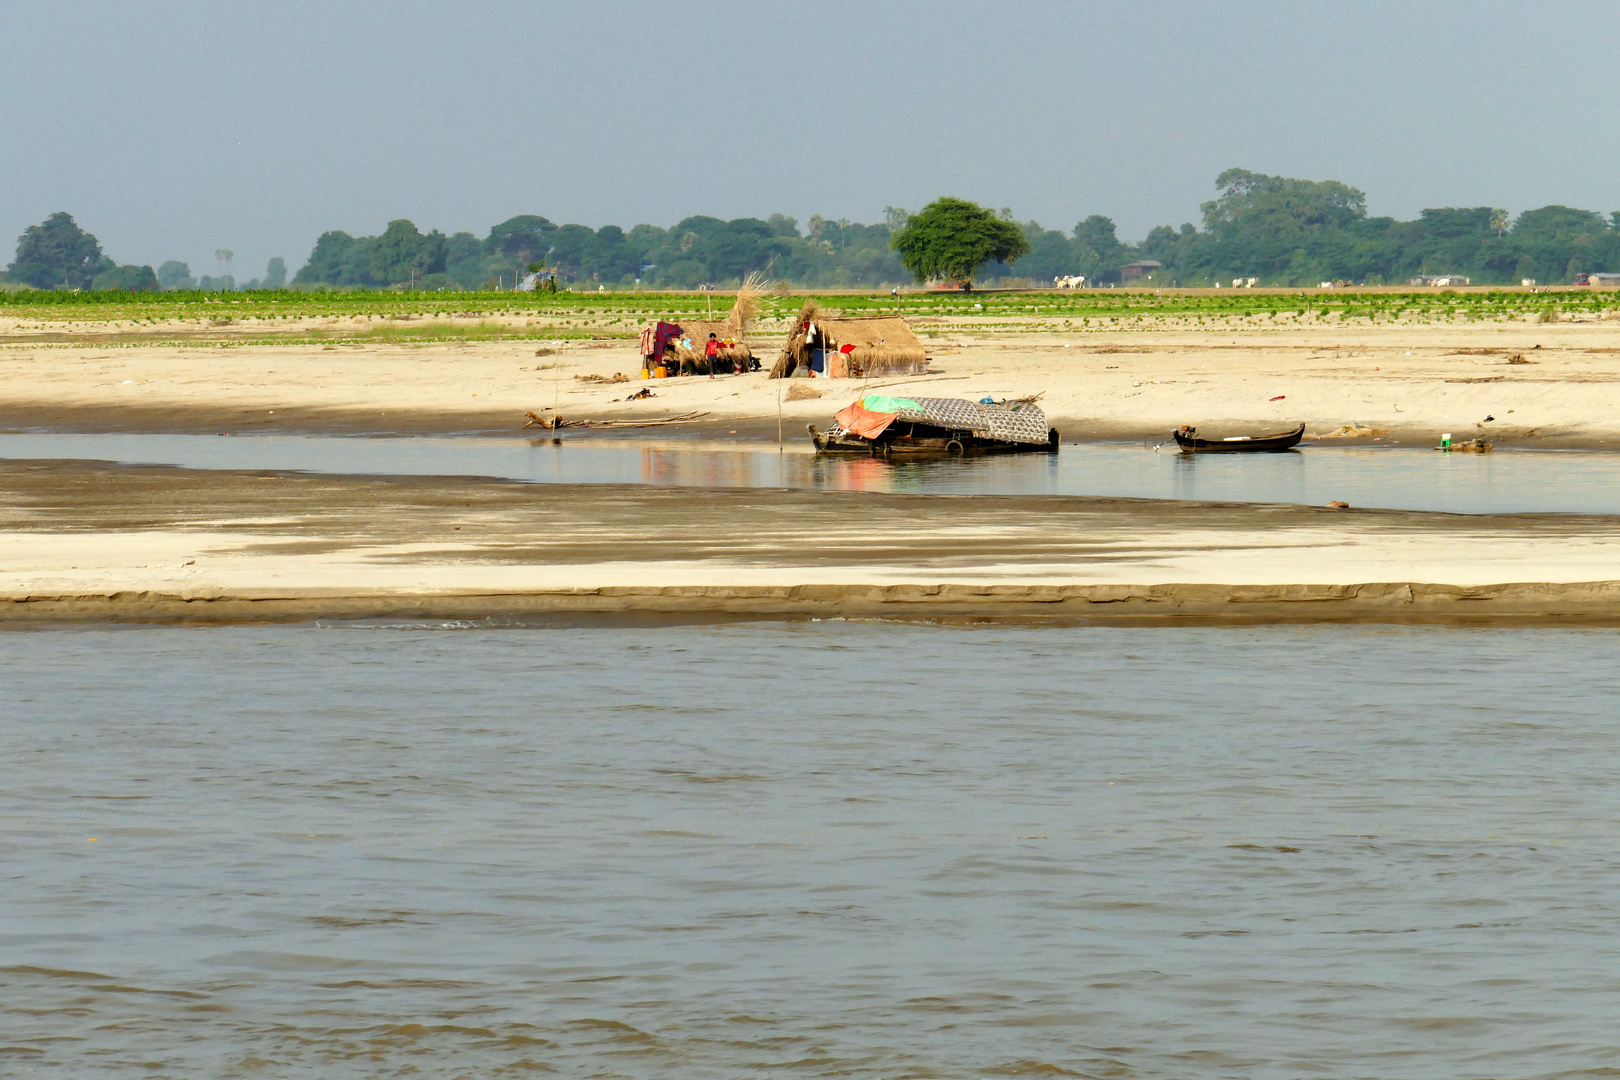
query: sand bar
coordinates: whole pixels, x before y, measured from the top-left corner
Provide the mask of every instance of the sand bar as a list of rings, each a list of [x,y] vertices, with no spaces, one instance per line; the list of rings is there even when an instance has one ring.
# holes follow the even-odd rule
[[[1044,394],[1041,404],[1067,440],[1161,437],[1179,423],[1248,430],[1305,421],[1316,435],[1357,423],[1385,441],[1432,442],[1442,430],[1469,437],[1485,433],[1505,445],[1620,445],[1620,319],[1538,325],[1521,322],[1275,328],[1238,327],[1029,330],[990,322],[919,323],[937,373],[887,386],[907,393],[970,397]],[[174,328],[85,327],[49,333],[20,322],[0,328],[0,430],[412,433],[516,431],[526,410],[551,408],[570,418],[647,418],[699,410],[710,414],[698,432],[775,439],[779,394],[787,387],[760,374],[596,385],[575,376],[638,375],[635,343],[623,337],[593,341],[450,341],[431,343],[250,344],[262,338],[176,343]],[[794,381],[822,397],[781,403],[785,431],[796,438],[808,422],[824,423],[864,386],[854,380]],[[774,357],[778,339],[764,333],[755,351]],[[647,401],[622,400],[644,385],[658,396]]]
[[[437,618],[596,613],[699,619],[725,617],[1013,618],[1042,620],[1377,621],[1620,620],[1620,518],[1566,515],[1475,516],[1372,510],[1071,497],[923,496],[811,491],[670,489],[640,486],[537,485],[464,478],[360,478],[115,466],[76,462],[3,462],[0,469],[0,609],[11,622],[70,619],[246,621],[399,615]]]

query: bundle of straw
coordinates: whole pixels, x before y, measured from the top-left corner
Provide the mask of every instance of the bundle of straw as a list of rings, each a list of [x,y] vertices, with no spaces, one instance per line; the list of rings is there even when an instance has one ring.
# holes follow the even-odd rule
[[[728,323],[737,330],[740,337],[748,328],[749,324],[758,318],[761,310],[761,300],[767,293],[769,284],[763,271],[757,270],[749,273],[739,286],[734,304],[728,318]]]

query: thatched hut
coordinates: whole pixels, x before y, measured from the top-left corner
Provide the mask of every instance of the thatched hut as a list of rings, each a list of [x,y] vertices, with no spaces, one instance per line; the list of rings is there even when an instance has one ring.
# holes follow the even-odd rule
[[[739,288],[732,308],[725,320],[688,319],[660,321],[642,332],[642,353],[651,368],[667,352],[671,352],[678,368],[689,372],[697,365],[707,365],[706,347],[711,332],[720,343],[717,368],[722,371],[744,372],[757,369],[758,365],[745,339],[749,326],[759,314],[761,298],[764,294],[763,276],[751,273]]]
[[[791,377],[799,368],[815,370],[819,376],[866,378],[870,377],[921,374],[927,371],[929,360],[925,346],[901,317],[857,318],[824,318],[813,301],[806,303],[770,374],[771,379]]]
[[[721,345],[718,355],[722,361],[744,361],[752,368],[753,354],[743,338],[744,330],[730,321],[681,319],[679,323],[682,333],[670,343],[680,361],[705,359],[707,341],[710,334],[715,334]]]

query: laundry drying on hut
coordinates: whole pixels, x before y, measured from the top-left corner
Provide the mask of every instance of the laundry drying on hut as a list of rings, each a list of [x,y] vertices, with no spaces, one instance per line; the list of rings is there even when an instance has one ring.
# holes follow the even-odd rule
[[[741,373],[759,369],[759,365],[743,337],[743,331],[728,321],[684,320],[677,322],[661,322],[642,331],[642,354],[646,376],[658,378],[685,375]],[[718,347],[711,359],[706,347],[712,333]]]
[[[758,315],[762,284],[751,275],[740,287],[731,311],[725,320],[661,320],[641,331],[641,350],[644,378],[659,378],[686,375],[743,373],[760,369],[760,365],[746,342],[747,329]],[[712,335],[716,346],[712,354],[708,347]]]
[[[1176,442],[1184,451],[1197,452],[1274,452],[1292,449],[1302,440],[1306,426],[1302,422],[1297,428],[1268,434],[1230,436],[1219,438],[1208,438],[1199,436],[1196,427],[1183,425],[1173,433]]]
[[[813,300],[806,303],[770,374],[771,378],[807,377],[864,378],[926,374],[930,362],[925,347],[904,320],[898,317],[864,318],[825,317]]]
[[[985,400],[977,402],[955,398],[914,398],[869,394],[840,411],[831,427],[822,432],[809,424],[810,434],[818,452],[855,452],[884,457],[900,454],[929,453],[956,455],[975,453],[1020,452],[1055,452],[1059,445],[1059,433],[1048,425],[1044,412],[1030,398],[1001,401]]]

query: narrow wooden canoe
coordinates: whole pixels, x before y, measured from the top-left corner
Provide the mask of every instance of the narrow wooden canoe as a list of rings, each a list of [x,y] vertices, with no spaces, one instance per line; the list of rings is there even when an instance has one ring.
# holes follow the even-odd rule
[[[1201,452],[1272,452],[1288,450],[1294,447],[1302,440],[1305,430],[1305,424],[1301,423],[1297,428],[1289,431],[1255,436],[1237,436],[1218,439],[1206,439],[1198,437],[1196,428],[1184,425],[1173,433],[1176,442],[1183,450]]]

